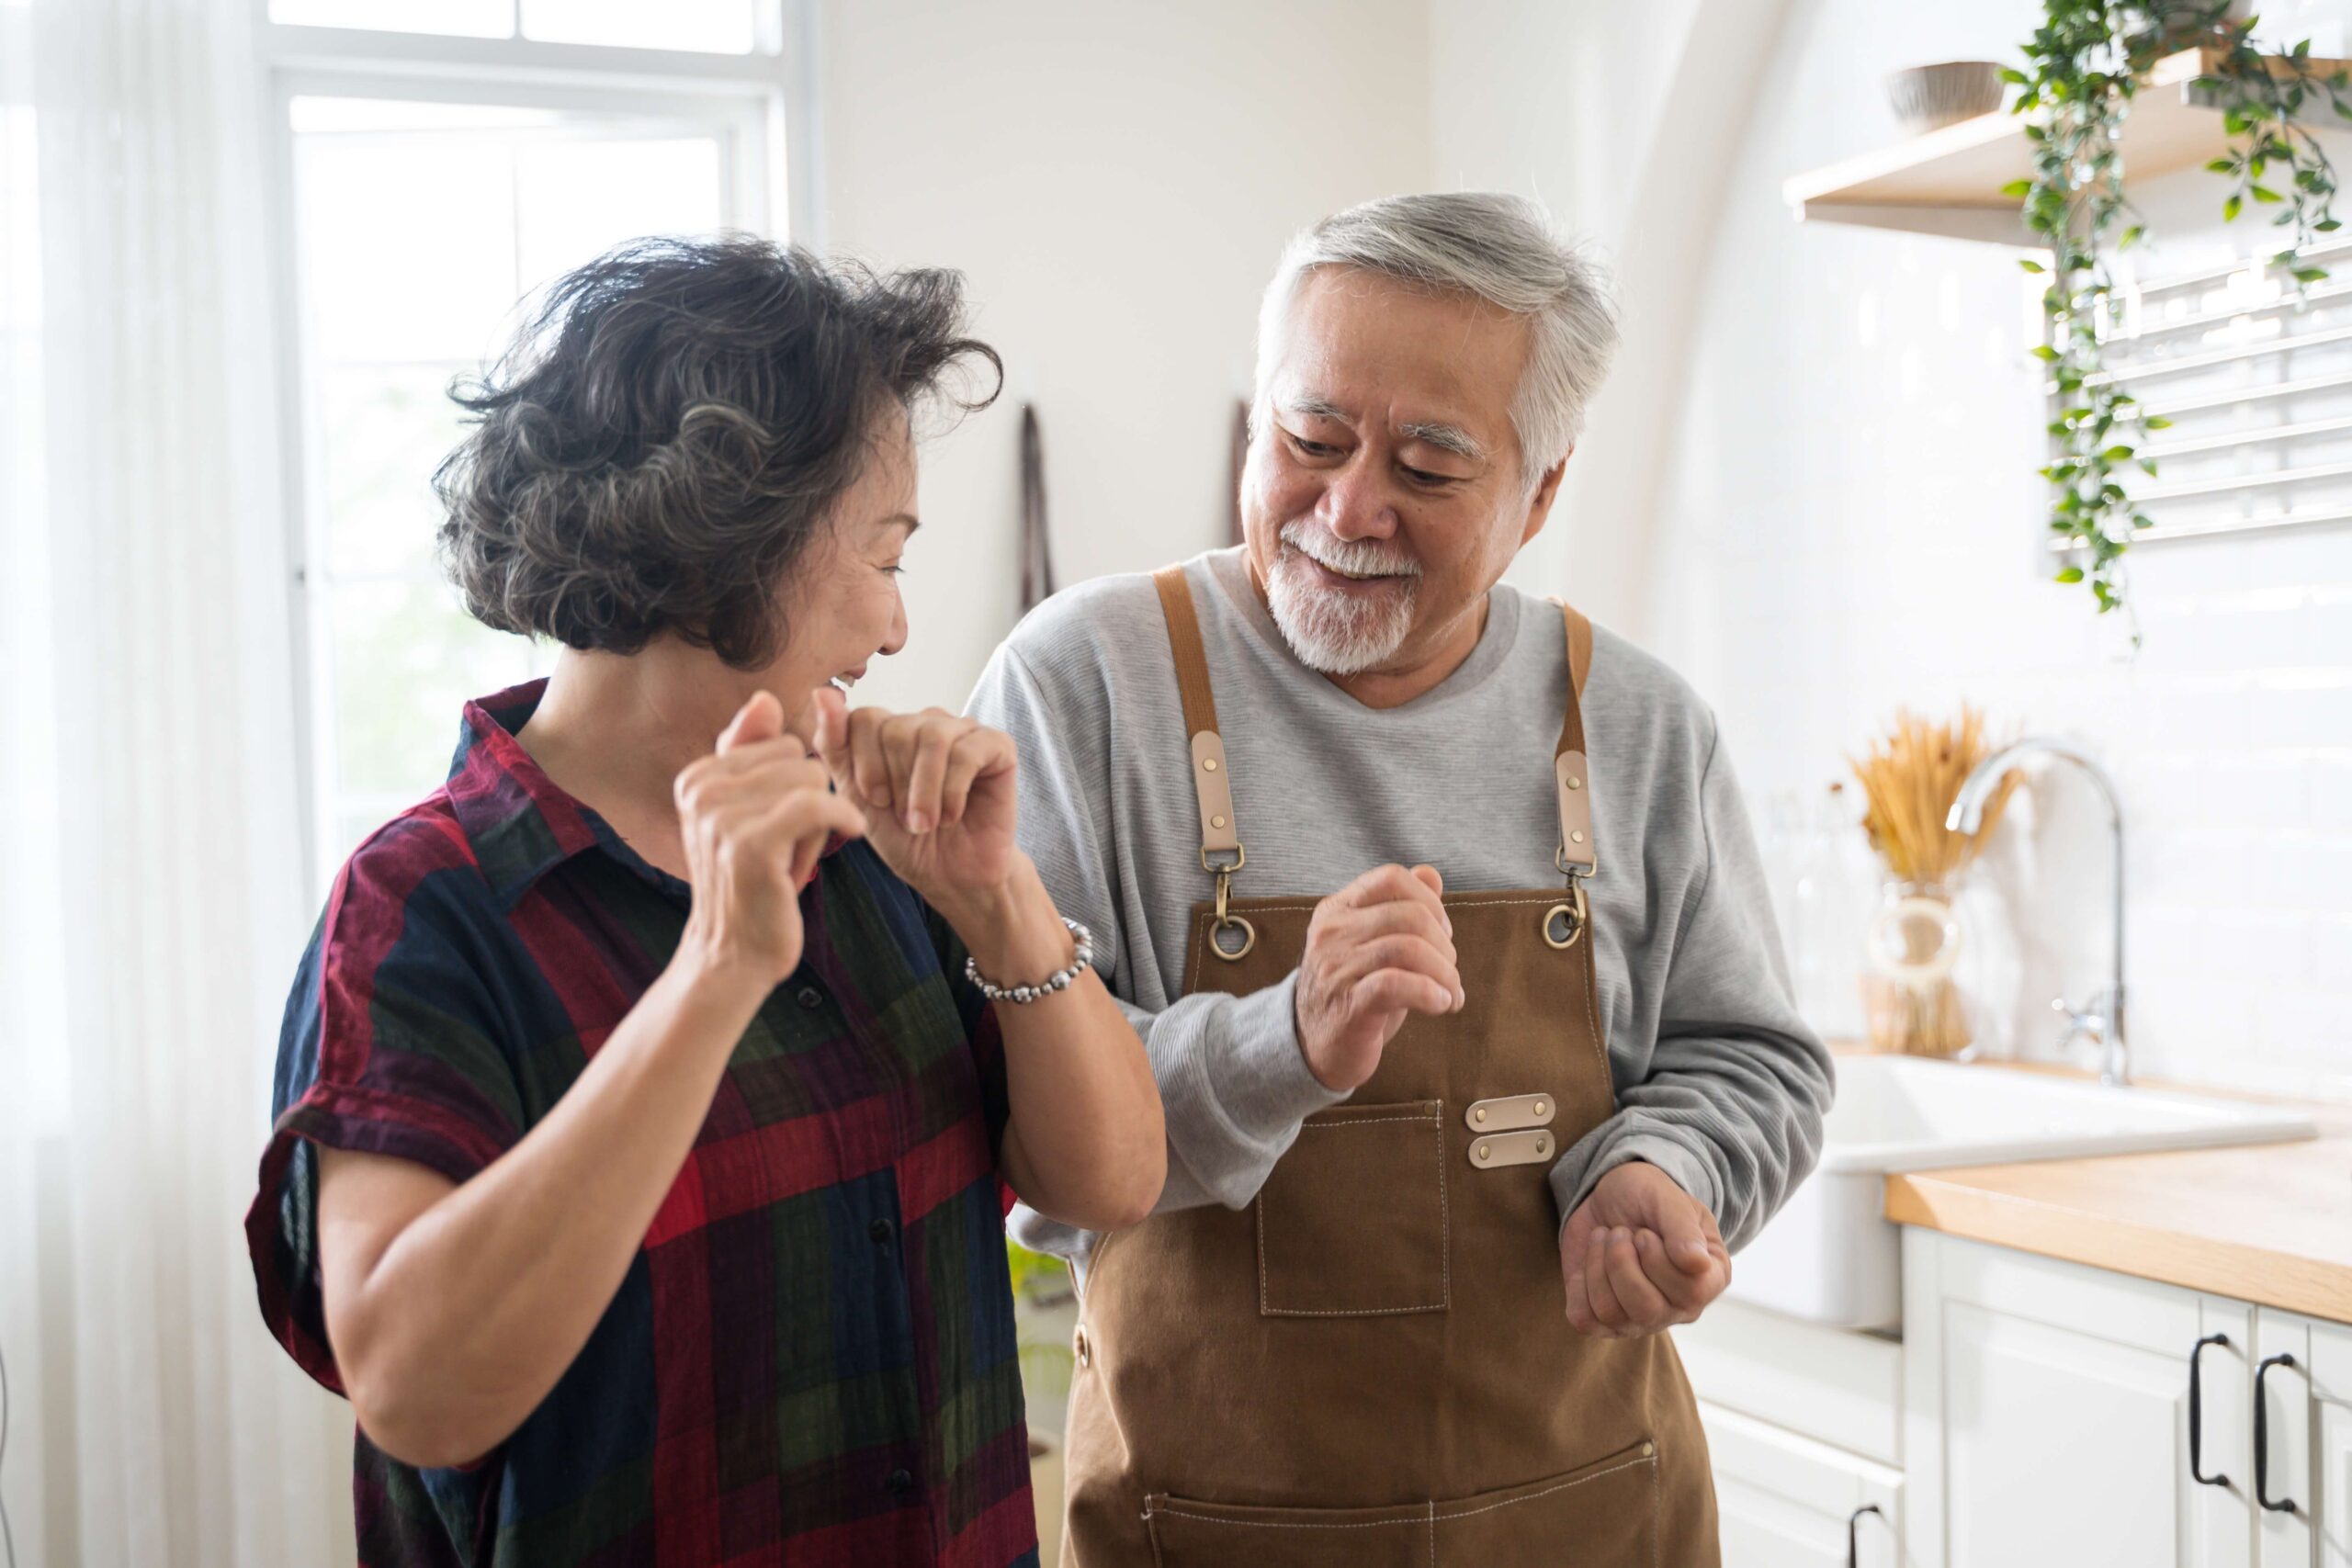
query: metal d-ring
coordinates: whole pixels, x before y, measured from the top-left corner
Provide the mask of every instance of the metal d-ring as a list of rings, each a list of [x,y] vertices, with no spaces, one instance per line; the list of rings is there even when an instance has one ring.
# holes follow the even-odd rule
[[[1214,920],[1207,935],[1207,943],[1216,955],[1227,962],[1238,962],[1254,948],[1257,939],[1255,926],[1244,917],[1228,913],[1227,907],[1230,877],[1233,871],[1238,869],[1241,863],[1238,860],[1233,866],[1217,868]],[[1237,926],[1243,934],[1242,943],[1238,949],[1228,950],[1218,941],[1219,932]]]
[[[1542,921],[1542,931],[1544,940],[1553,949],[1564,951],[1572,948],[1583,935],[1588,922],[1588,903],[1582,881],[1578,879],[1571,882],[1572,900],[1555,904],[1545,910]],[[1566,921],[1567,934],[1564,939],[1553,935],[1555,920],[1563,919]]]

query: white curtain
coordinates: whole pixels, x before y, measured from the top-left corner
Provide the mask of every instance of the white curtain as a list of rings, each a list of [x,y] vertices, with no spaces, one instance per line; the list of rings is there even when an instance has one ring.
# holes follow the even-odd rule
[[[239,1229],[264,1134],[277,1012],[311,915],[300,862],[284,494],[265,202],[266,101],[252,57],[253,0],[0,0],[0,1336],[14,1405],[0,1480],[20,1568],[289,1568],[350,1561],[348,1412],[296,1373],[261,1330]]]

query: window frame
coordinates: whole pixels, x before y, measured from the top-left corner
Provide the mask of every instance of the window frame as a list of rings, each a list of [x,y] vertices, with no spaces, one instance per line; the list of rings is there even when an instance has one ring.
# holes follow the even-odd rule
[[[285,633],[292,678],[288,712],[301,767],[297,784],[301,858],[313,888],[327,885],[339,792],[331,787],[334,708],[320,448],[318,364],[302,331],[308,310],[300,248],[297,145],[289,114],[297,96],[356,96],[652,118],[716,133],[726,172],[722,200],[729,226],[822,246],[814,0],[758,0],[753,52],[735,54],[348,28],[271,21],[266,0],[252,0],[264,171],[280,475],[288,566]]]

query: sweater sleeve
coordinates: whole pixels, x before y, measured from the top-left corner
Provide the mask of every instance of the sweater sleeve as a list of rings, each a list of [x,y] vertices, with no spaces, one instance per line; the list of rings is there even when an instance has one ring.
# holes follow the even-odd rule
[[[1736,1249],[1752,1238],[1815,1166],[1834,1085],[1830,1059],[1822,1042],[1799,1016],[1755,838],[1717,729],[1710,746],[1697,796],[1708,863],[1685,909],[1669,965],[1650,1066],[1640,1081],[1618,1087],[1619,1111],[1568,1149],[1550,1175],[1564,1223],[1607,1171],[1632,1159],[1655,1164],[1713,1213],[1728,1246]]]
[[[1112,823],[1109,698],[1097,682],[1044,677],[1009,643],[992,657],[966,708],[969,716],[1009,733],[1018,749],[1018,835],[1063,914],[1087,925],[1094,933],[1098,969],[1146,1047],[1161,1097],[1168,1139],[1168,1178],[1159,1206],[1163,1211],[1217,1203],[1238,1209],[1250,1203],[1307,1115],[1346,1098],[1324,1088],[1307,1068],[1295,1031],[1295,976],[1247,996],[1162,997],[1157,964],[1147,961],[1148,934],[1122,921],[1120,859]],[[1012,1228],[1023,1245],[1073,1258],[1091,1250],[1091,1237],[1017,1207]]]

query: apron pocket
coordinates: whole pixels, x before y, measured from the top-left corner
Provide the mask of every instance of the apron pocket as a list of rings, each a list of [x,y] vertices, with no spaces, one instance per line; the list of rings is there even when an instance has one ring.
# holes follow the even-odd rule
[[[1561,1562],[1603,1568],[1653,1568],[1658,1547],[1658,1468],[1655,1443],[1645,1441],[1600,1461],[1555,1477],[1434,1506],[1431,1561],[1440,1564],[1485,1565]]]
[[[1426,1504],[1384,1508],[1321,1509],[1226,1506],[1166,1495],[1148,1496],[1144,1515],[1159,1568],[1232,1568],[1240,1563],[1258,1568],[1427,1568],[1433,1561],[1433,1510]]]
[[[1309,1117],[1255,1200],[1261,1310],[1264,1316],[1340,1317],[1446,1312],[1450,1303],[1449,1231],[1442,1101],[1430,1100],[1379,1105],[1344,1105]]]
[[[1589,1568],[1657,1568],[1658,1498],[1655,1444],[1645,1442],[1567,1473],[1453,1501],[1375,1508],[1301,1508],[1220,1505],[1159,1494],[1147,1497],[1144,1517],[1159,1568],[1506,1568],[1514,1564],[1568,1562]]]

